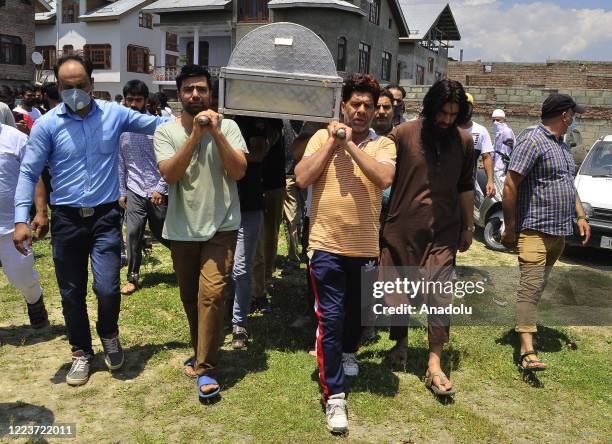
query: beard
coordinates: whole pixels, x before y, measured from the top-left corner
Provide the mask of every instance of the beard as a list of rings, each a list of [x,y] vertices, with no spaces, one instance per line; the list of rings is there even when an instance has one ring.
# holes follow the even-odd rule
[[[204,110],[209,109],[208,108],[203,100],[199,102],[183,102],[183,107],[184,111],[193,116],[197,115],[199,113]]]
[[[372,123],[372,126],[374,130],[378,133],[379,132],[387,132],[391,130],[392,126],[392,122],[385,118],[375,118]]]
[[[139,112],[143,114],[145,114],[147,109],[145,105],[143,108],[131,107],[132,110]]]

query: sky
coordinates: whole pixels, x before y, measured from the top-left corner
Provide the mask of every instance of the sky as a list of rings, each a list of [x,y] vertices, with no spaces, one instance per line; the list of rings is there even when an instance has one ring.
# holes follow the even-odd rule
[[[459,42],[451,42],[455,47],[449,51],[449,56],[459,59],[459,50],[464,49],[464,60],[528,62],[541,62],[560,59],[569,60],[612,61],[612,0],[449,0],[456,21],[462,38]]]

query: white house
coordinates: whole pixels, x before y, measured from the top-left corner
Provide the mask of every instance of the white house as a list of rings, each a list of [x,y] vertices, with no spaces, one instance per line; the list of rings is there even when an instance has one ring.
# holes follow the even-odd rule
[[[153,0],[119,0],[115,1],[97,0],[62,0],[57,2],[61,11],[59,21],[56,15],[56,1],[50,1],[51,11],[35,13],[35,38],[36,50],[42,53],[45,59],[43,67],[49,81],[53,81],[54,77],[51,70],[56,59],[63,54],[71,52],[81,53],[89,57],[94,65],[94,88],[96,97],[101,97],[108,93],[113,97],[117,94],[121,94],[123,86],[128,80],[137,79],[144,81],[153,92],[152,73],[155,66],[155,52],[159,49],[161,38],[160,30],[156,25],[159,19],[155,14],[141,10]]]

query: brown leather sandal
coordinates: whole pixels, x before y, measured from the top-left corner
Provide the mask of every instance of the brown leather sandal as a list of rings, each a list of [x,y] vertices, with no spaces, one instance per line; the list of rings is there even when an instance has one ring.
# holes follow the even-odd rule
[[[443,385],[448,384],[449,380],[443,371],[438,371],[431,373],[427,370],[424,381],[427,388],[432,391],[435,395],[440,396],[453,396],[456,392],[454,385],[449,389],[442,389],[433,382],[434,377],[440,377],[440,384]]]

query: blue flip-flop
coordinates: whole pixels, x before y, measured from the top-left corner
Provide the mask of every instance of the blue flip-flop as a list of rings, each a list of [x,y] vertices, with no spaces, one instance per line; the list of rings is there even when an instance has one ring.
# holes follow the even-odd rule
[[[220,386],[215,390],[211,392],[205,393],[201,390],[202,386],[207,385],[219,385],[217,381],[213,378],[206,375],[202,375],[197,378],[197,382],[198,394],[201,399],[209,399],[218,396],[220,392]]]

